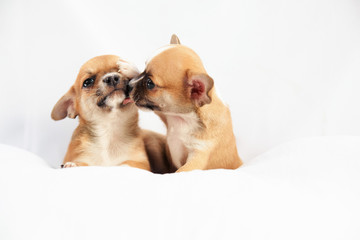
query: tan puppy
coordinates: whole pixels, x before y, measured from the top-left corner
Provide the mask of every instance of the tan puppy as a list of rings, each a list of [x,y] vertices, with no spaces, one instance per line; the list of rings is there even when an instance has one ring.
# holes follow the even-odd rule
[[[199,169],[214,169],[218,168],[235,169],[243,164],[238,155],[235,139],[233,132],[230,111],[216,95],[212,78],[207,74],[199,57],[193,50],[180,44],[180,42],[174,34],[170,44],[158,50],[155,55],[148,60],[144,72],[130,82],[130,86],[134,90],[130,93],[137,106],[155,111],[167,126],[167,143],[170,151],[173,164],[178,168],[177,172]]]
[[[55,120],[59,120],[63,119],[67,116],[71,118],[79,117],[79,124],[74,132],[65,157],[63,167],[88,166],[88,165],[107,166],[126,165],[143,169],[150,170],[150,167],[143,140],[144,136],[146,139],[153,134],[150,132],[143,133],[138,126],[138,109],[128,97],[127,86],[129,80],[138,75],[138,71],[136,67],[114,55],[106,55],[93,58],[87,62],[82,66],[74,84],[66,94],[57,102],[52,111],[51,117]],[[154,156],[161,156],[164,150],[160,149],[160,153],[157,153],[158,148],[154,148]],[[160,136],[157,140],[161,140]]]

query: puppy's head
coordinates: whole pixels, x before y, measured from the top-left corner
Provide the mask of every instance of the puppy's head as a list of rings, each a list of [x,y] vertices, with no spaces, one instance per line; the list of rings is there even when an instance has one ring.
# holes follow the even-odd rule
[[[149,59],[146,64],[145,71],[131,81],[129,86],[132,88],[131,97],[139,107],[157,111],[173,113],[188,113],[194,111],[202,106],[211,102],[211,91],[213,87],[213,82],[212,78],[208,76],[202,63],[198,55],[191,49],[182,45],[177,37],[174,34],[171,40],[171,44],[159,49],[154,56]]]
[[[51,116],[54,120],[59,120],[63,119],[67,116],[70,118],[74,118],[78,115],[87,120],[91,120],[101,114],[105,114],[114,111],[123,111],[128,108],[133,104],[128,95],[128,83],[130,79],[138,75],[138,71],[136,67],[114,55],[103,55],[91,59],[82,66],[79,72],[76,80],[74,84],[66,94],[57,102],[52,111]]]

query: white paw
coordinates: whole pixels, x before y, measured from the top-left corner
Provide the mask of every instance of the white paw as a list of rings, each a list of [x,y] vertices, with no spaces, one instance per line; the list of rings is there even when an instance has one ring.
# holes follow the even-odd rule
[[[62,164],[62,168],[66,168],[77,167],[77,164],[72,162],[66,162],[63,166]]]
[[[119,59],[119,61],[117,63],[119,69],[118,72],[122,75],[131,79],[138,75],[140,73],[136,66],[133,64],[125,61],[121,59]]]

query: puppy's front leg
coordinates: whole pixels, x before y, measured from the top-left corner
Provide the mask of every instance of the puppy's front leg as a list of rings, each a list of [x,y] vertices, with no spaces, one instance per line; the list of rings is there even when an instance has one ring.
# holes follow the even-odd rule
[[[195,150],[194,152],[190,153],[185,164],[176,171],[176,172],[180,172],[196,170],[205,170],[207,166],[207,164],[209,157],[209,152],[207,151],[203,151]]]
[[[138,161],[128,160],[120,164],[123,165],[127,165],[127,166],[139,168],[145,170],[150,171],[150,165],[148,161],[140,162]]]
[[[61,168],[68,168],[82,166],[88,166],[88,165],[87,163],[79,162],[68,162],[64,163],[62,166],[61,164]]]

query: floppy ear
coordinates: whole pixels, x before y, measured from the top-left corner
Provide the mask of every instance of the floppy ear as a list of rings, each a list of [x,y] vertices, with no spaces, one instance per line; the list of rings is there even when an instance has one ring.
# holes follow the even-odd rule
[[[170,44],[180,44],[180,41],[178,37],[176,36],[178,35],[173,34],[171,38]]]
[[[212,99],[209,95],[209,91],[213,88],[214,83],[212,78],[206,74],[193,74],[188,72],[187,75],[188,75],[187,80],[188,87],[190,88],[190,97],[197,107],[202,107],[203,105],[211,103]]]
[[[67,116],[70,118],[75,119],[78,114],[75,109],[75,92],[74,87],[71,87],[69,91],[56,103],[52,111],[51,116],[53,120],[59,120],[63,119]]]

